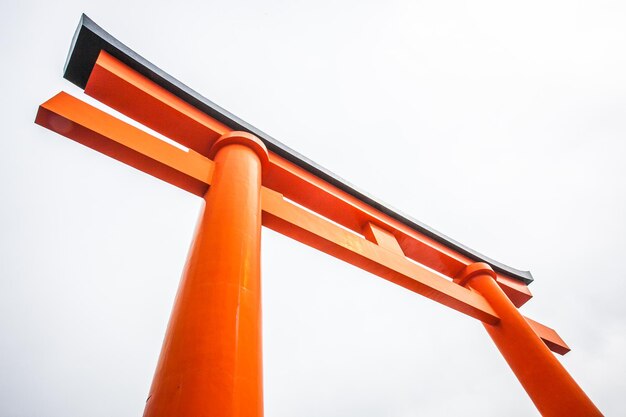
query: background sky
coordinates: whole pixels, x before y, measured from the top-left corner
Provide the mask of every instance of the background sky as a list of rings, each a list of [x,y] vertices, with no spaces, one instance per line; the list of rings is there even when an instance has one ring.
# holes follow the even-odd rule
[[[626,243],[626,7],[622,1],[310,1],[82,1],[3,1],[0,6],[0,78],[2,85],[0,159],[0,416],[141,416],[200,204],[200,199],[33,124],[38,105],[62,90],[92,102],[81,90],[62,79],[62,70],[74,31],[82,12],[150,61],[225,108],[366,191],[485,255],[534,274],[533,299],[522,308],[524,314],[556,329],[573,350],[560,360],[606,415],[626,415],[623,395],[626,390],[626,273],[623,266]],[[476,321],[266,229],[263,244],[265,410],[268,417],[532,416],[538,413],[481,326]]]

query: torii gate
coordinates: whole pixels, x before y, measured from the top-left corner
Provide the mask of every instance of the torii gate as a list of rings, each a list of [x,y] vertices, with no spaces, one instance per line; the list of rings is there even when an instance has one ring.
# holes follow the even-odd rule
[[[565,354],[570,350],[554,330],[521,315],[518,309],[533,296],[526,286],[534,280],[529,272],[520,271],[497,262],[392,209],[206,99],[138,55],[83,15],[76,31],[63,76],[101,102],[186,147],[188,151],[172,145],[118,119],[62,91],[39,107],[36,123],[203,198],[205,202],[179,288],[144,413],[148,417],[162,416],[261,417],[263,413],[260,285],[260,241],[262,225],[481,321],[540,413],[545,416],[598,416],[602,414],[552,353]]]

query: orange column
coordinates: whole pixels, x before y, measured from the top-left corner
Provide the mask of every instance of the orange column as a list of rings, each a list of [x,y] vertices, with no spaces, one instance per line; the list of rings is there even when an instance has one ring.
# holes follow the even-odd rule
[[[144,413],[145,417],[259,417],[263,417],[262,382],[260,263],[261,212],[260,196],[262,169],[268,162],[267,150],[255,136],[242,132],[231,132],[218,140],[212,147],[210,157],[214,158],[215,168],[211,187],[205,196],[205,202],[175,302]]]
[[[487,263],[475,263],[468,266],[455,281],[480,293],[488,301],[501,320],[495,325],[483,323],[487,331],[541,414],[550,417],[583,417],[601,416],[602,414],[533,330],[495,281],[496,274]]]

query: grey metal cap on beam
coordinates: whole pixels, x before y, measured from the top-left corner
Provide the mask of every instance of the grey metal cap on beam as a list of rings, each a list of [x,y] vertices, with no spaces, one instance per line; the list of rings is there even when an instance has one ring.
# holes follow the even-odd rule
[[[411,228],[466,256],[475,261],[488,263],[495,271],[505,274],[526,284],[530,284],[533,280],[531,273],[510,267],[487,257],[391,207],[366,193],[260,130],[227,111],[163,71],[136,53],[112,36],[83,14],[74,36],[64,70],[64,78],[84,89],[101,50],[105,51],[125,64],[163,88],[234,130],[247,131],[259,137],[265,144],[269,150],[342,190],[366,204],[406,225]]]

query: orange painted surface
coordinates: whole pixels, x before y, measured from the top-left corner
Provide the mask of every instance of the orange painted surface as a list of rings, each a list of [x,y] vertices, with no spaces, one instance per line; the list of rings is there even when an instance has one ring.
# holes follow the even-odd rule
[[[590,417],[603,415],[541,340],[527,321],[519,312],[495,282],[495,274],[487,264],[477,263],[468,267],[458,278],[458,282],[483,295],[501,319],[497,324],[484,324],[484,326],[507,362],[541,414],[546,417]]]
[[[597,416],[602,415],[550,351],[564,354],[570,349],[552,329],[522,316],[517,309],[532,296],[526,285],[503,274],[495,274],[487,264],[478,263],[394,219],[267,150],[257,138],[245,132],[234,132],[102,51],[84,92],[189,148],[186,152],[62,92],[40,106],[35,122],[43,126],[181,188],[203,197],[205,201],[171,316],[144,415],[148,417],[164,416],[259,417],[263,415],[261,333],[260,241],[261,224],[481,321],[497,346],[543,416]]]
[[[371,242],[375,243],[381,247],[386,249],[396,254],[400,255],[405,256],[403,252],[394,235],[390,232],[372,223],[368,222],[365,226],[363,230],[363,234],[365,238]]]
[[[524,317],[525,319],[533,330],[544,342],[551,351],[559,354],[564,355],[568,353],[571,349],[558,334],[555,330],[546,326],[527,317]]]
[[[392,252],[377,245],[283,199],[280,194],[264,188],[262,193],[263,201],[263,224],[267,227],[305,244],[388,280],[465,314],[486,322],[495,323],[499,319],[482,297],[448,280],[434,272],[420,265],[411,262],[403,256]]]
[[[213,170],[213,162],[192,150],[186,152],[155,137],[63,92],[61,92],[40,106],[36,118],[36,123],[131,166],[199,196],[203,196],[207,191]]]
[[[371,207],[275,154],[270,153],[270,165],[264,173],[264,185],[279,192],[288,198],[360,234],[368,223],[375,224],[393,234],[406,256],[446,276],[455,276],[474,261]],[[100,101],[156,131],[206,156],[212,143],[229,129],[161,87],[128,67],[105,52],[101,52],[84,91]],[[498,282],[518,308],[532,297],[526,285],[500,274]]]
[[[527,285],[517,280],[511,278],[503,274],[498,273],[496,278],[496,282],[513,303],[518,308],[522,306],[533,297]]]
[[[206,203],[200,217],[195,236],[173,309],[144,415],[148,417],[170,417],[174,416],[197,417],[259,417],[263,416],[261,325],[260,248],[261,228],[261,160],[254,150],[240,143],[230,143],[220,148],[215,157],[215,170],[211,187],[205,198]]]
[[[489,322],[496,320],[497,316],[481,297],[472,294],[428,269],[407,261],[392,233],[370,223],[364,228],[363,233],[369,242],[350,232],[283,199],[282,195],[263,186],[263,224],[285,235],[366,270],[415,292],[476,318]],[[215,162],[191,150],[185,152],[65,93],[60,93],[40,106],[36,122],[63,135],[141,170],[202,197],[210,185]],[[570,349],[553,330],[534,321],[536,331],[553,351],[563,354]],[[242,133],[242,139],[252,146],[259,155],[265,155],[248,134]],[[506,277],[513,285],[518,285],[520,292],[527,286]],[[264,157],[262,161],[266,169],[272,165]],[[211,149],[217,149],[225,143],[221,142]],[[398,255],[389,257],[389,251]]]
[[[392,245],[393,235],[379,228],[374,229],[382,243],[369,241],[301,208],[287,201],[278,193],[263,187],[263,221],[264,225],[340,259],[344,260],[382,277],[481,320],[492,322],[497,319],[490,307],[481,298],[428,269],[407,261],[398,246],[393,253],[385,245]],[[139,169],[175,184],[174,179],[191,170],[195,177],[202,179],[201,186],[195,186],[192,191],[208,190],[216,163],[192,150],[185,152],[113,117],[65,93],[61,93],[42,105],[37,123],[53,128],[62,120],[65,128],[57,131],[77,141],[133,166],[137,166],[137,160],[144,162]],[[253,135],[241,132],[235,137],[231,138],[230,142],[239,140],[264,157],[260,161],[267,169],[270,165],[261,142],[256,142]],[[210,156],[225,145],[226,141],[217,141],[213,146]],[[161,175],[167,167],[169,175]]]
[[[124,114],[179,143],[200,153],[206,155],[214,142],[222,135],[232,130],[184,101],[163,89],[109,55],[102,51],[91,73],[85,92],[113,108],[125,108]],[[141,104],[134,106],[126,106],[128,102]]]

